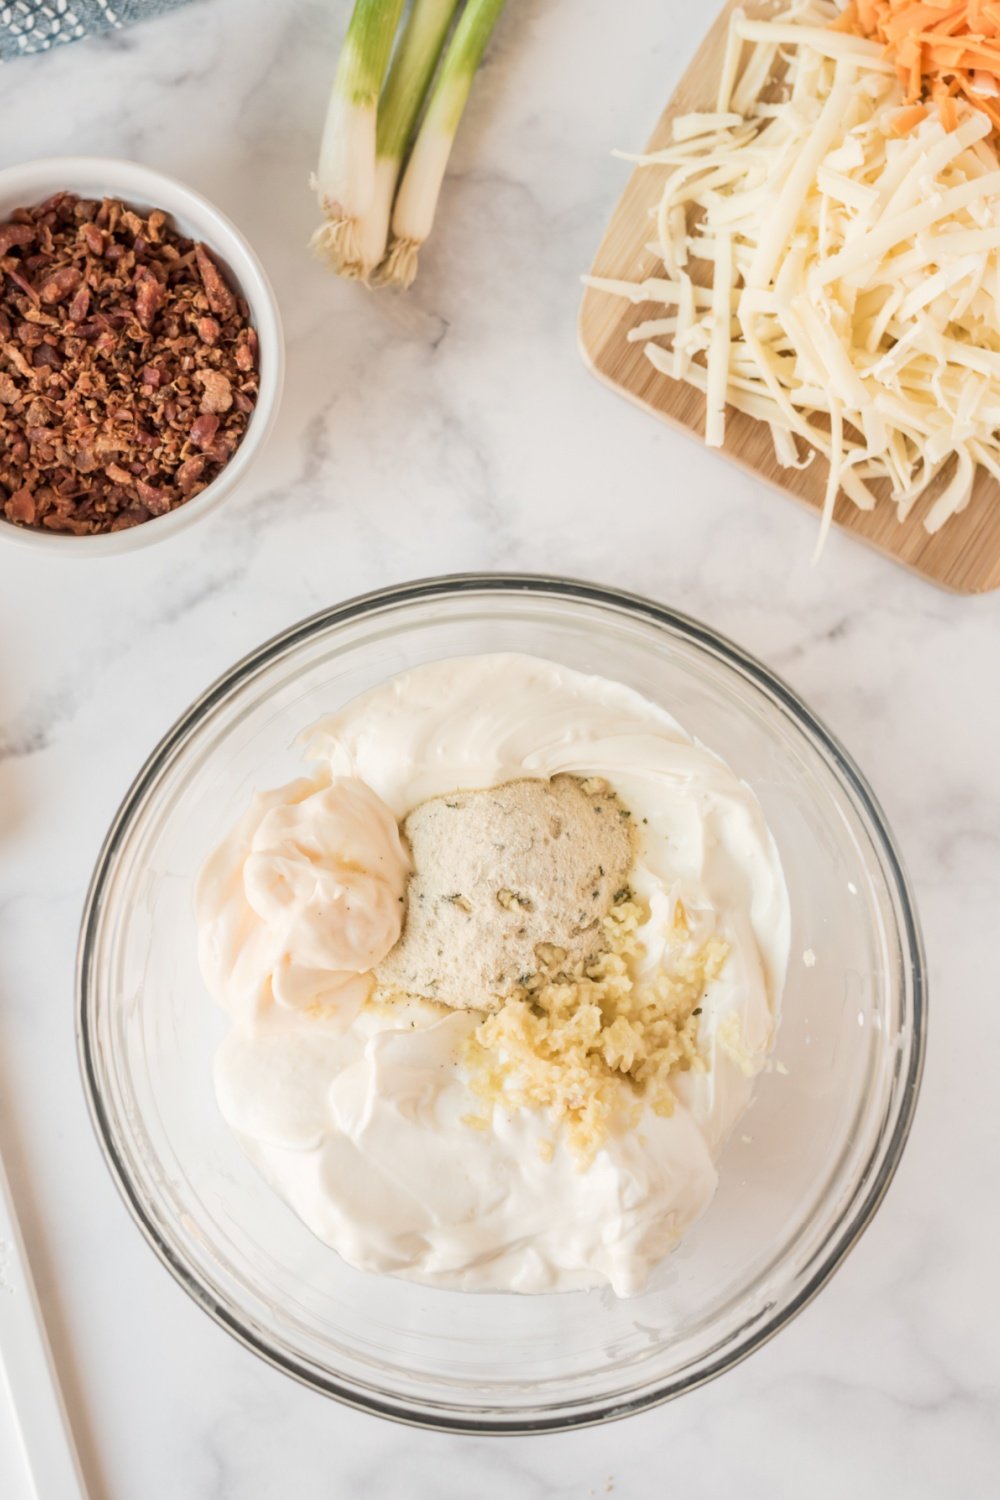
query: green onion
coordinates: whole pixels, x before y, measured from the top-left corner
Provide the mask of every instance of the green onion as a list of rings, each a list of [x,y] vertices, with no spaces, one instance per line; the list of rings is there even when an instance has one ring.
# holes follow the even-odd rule
[[[387,283],[408,288],[416,276],[418,253],[432,228],[439,195],[455,136],[475,75],[506,0],[467,0],[449,45],[411,155],[398,190],[392,216],[390,249],[380,278]]]
[[[356,0],[334,79],[322,141],[315,185],[324,220],[311,242],[315,251],[343,275],[358,276],[367,274],[359,242],[359,228],[375,198],[376,122],[379,97],[405,0]]]
[[[450,27],[460,0],[413,0],[378,106],[374,198],[360,231],[361,259],[370,272],[380,264],[385,255],[393,200],[404,158],[408,150]]]

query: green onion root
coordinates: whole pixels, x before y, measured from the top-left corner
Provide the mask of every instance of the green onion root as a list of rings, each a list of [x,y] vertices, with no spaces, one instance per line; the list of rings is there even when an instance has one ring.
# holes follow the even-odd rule
[[[374,200],[376,184],[376,142],[378,101],[405,0],[356,0],[333,82],[314,184],[324,220],[310,241],[315,253],[345,276],[366,276],[371,268],[364,261],[368,250],[361,226]]]
[[[477,70],[506,0],[467,0],[444,56],[443,64],[430,96],[425,116],[398,189],[392,215],[389,251],[379,277],[382,282],[408,288],[416,276],[419,252],[432,229],[441,187],[455,137]]]

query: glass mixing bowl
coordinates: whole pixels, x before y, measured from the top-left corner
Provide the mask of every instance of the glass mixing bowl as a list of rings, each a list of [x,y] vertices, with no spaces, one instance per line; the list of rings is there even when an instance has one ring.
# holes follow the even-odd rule
[[[594,586],[547,578],[482,576],[426,581],[370,595],[318,614],[259,649],[213,686],[168,733],[134,782],[101,851],[84,914],[77,976],[82,1073],[97,1132],[120,1191],[152,1247],[197,1302],[247,1347],[319,1391],[376,1413],[441,1429],[507,1433],[561,1429],[616,1418],[672,1397],[726,1370],[771,1337],[821,1289],[868,1223],[893,1177],[911,1124],[921,1074],[926,1008],[919,929],[906,881],[879,807],[855,765],[804,705],[762,666],[702,626],[651,602]],[[446,1292],[358,1272],[314,1238],[250,1165],[216,1109],[211,1057],[228,1024],[204,991],[197,964],[191,888],[202,860],[242,812],[252,791],[299,775],[298,731],[394,673],[437,658],[495,651],[529,652],[624,682],[668,708],[692,734],[722,755],[757,794],[779,847],[792,899],[792,948],[774,1069],[759,1077],[753,1104],[721,1158],[718,1196],[640,1296],[621,1301],[606,1291],[527,1296]]]

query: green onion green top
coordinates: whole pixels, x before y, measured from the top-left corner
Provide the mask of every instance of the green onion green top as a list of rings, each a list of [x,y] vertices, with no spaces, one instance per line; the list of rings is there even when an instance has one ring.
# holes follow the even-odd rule
[[[356,0],[338,65],[334,91],[353,104],[375,106],[378,100],[405,0]]]
[[[414,0],[379,103],[377,130],[377,156],[401,160],[409,146],[417,120],[422,108],[459,0]]]
[[[468,0],[459,20],[444,59],[441,72],[428,108],[428,121],[435,129],[448,136],[454,135],[468,98],[474,76],[479,66],[493,30],[505,5],[505,0]]]

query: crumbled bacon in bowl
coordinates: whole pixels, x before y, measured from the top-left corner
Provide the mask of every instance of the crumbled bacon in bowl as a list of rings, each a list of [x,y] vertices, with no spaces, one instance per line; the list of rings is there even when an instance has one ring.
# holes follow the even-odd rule
[[[35,207],[17,209],[0,228],[0,511],[9,523],[32,529],[81,535],[121,531],[176,509],[206,488],[225,468],[244,436],[259,393],[258,344],[246,301],[230,285],[209,249],[177,233],[160,210],[138,212],[116,199],[92,200],[61,191]]]

